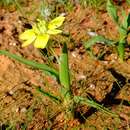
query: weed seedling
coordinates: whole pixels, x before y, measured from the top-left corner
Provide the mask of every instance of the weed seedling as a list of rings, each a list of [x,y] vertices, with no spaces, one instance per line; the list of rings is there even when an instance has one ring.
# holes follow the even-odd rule
[[[87,6],[91,7],[96,8],[96,9],[101,8],[102,4],[103,6],[106,1],[104,0],[79,0],[79,2],[83,7],[87,7]]]
[[[16,7],[22,14],[22,11],[20,3],[18,0],[0,0],[0,6],[8,7],[8,6],[12,5],[16,6]]]
[[[87,50],[91,50],[91,48],[94,44],[98,43],[102,43],[108,45],[112,45],[117,47],[118,54],[120,59],[123,61],[124,59],[124,50],[126,45],[128,44],[127,41],[128,34],[130,33],[129,26],[130,28],[130,12],[127,16],[124,10],[122,11],[122,15],[123,19],[122,22],[120,18],[117,14],[117,10],[116,8],[111,1],[112,0],[108,0],[107,3],[107,11],[110,16],[111,16],[118,28],[119,36],[118,41],[114,41],[106,38],[103,36],[95,36],[91,38],[93,39],[91,39],[86,42],[85,43],[85,47]]]
[[[7,6],[11,4],[15,4],[16,1],[14,0],[1,0],[0,3],[0,5]]]

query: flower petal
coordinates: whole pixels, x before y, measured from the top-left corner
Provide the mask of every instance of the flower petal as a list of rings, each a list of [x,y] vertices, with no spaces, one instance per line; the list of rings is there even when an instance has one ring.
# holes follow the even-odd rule
[[[22,47],[26,47],[27,46],[33,42],[35,41],[36,37],[37,36],[27,39],[24,43],[23,41]]]
[[[65,19],[66,18],[62,16],[58,16],[60,17],[57,17],[51,21],[50,21],[48,25],[48,29],[55,29],[61,26],[63,23]]]
[[[62,30],[54,29],[50,29],[52,30],[48,30],[47,33],[50,34],[54,34],[52,35],[58,34],[62,32]]]
[[[45,48],[49,39],[49,35],[47,34],[41,34],[43,35],[38,35],[34,43],[34,47],[39,48],[43,48],[41,49]]]
[[[35,37],[35,33],[34,33],[33,29],[29,29],[25,31],[21,34],[19,36],[20,39],[23,40],[33,39]]]
[[[41,33],[45,33],[47,29],[47,26],[46,21],[38,19],[38,24],[37,22],[38,29],[39,29]]]
[[[32,30],[33,28],[34,33],[37,35],[41,34],[40,33],[40,30],[38,29],[37,24],[34,24]]]

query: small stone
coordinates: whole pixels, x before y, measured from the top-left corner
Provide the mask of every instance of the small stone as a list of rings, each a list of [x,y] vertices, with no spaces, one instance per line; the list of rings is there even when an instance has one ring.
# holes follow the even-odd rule
[[[25,107],[23,107],[20,112],[25,113],[27,110]]]
[[[61,16],[66,16],[66,13],[64,12],[59,15]]]
[[[14,111],[18,112],[19,110],[19,108],[15,108],[17,109]]]
[[[12,46],[16,46],[16,43],[10,42],[9,45]]]
[[[93,37],[98,35],[96,34],[98,33],[93,32],[89,31],[91,32],[87,32],[88,35]]]
[[[9,92],[10,95],[13,95],[14,93],[11,89]]]
[[[93,84],[89,84],[91,85],[89,87],[93,90],[97,87]]]
[[[86,79],[86,76],[82,74],[78,75],[77,78],[78,80],[85,79]]]
[[[72,51],[72,55],[75,59],[77,56],[77,55],[75,51],[73,53]]]

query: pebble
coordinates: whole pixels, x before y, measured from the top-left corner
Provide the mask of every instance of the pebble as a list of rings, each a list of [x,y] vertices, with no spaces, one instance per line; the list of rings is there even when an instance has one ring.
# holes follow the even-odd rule
[[[9,45],[12,46],[16,46],[16,43],[14,43],[10,42]]]
[[[10,95],[13,95],[14,93],[11,89],[9,92]]]
[[[87,32],[88,35],[93,37],[98,35],[97,34],[96,32],[90,32],[92,31],[88,32],[90,31]]]
[[[77,53],[74,51],[73,53],[72,51],[72,55],[75,59],[77,57]]]
[[[82,74],[78,75],[77,78],[78,80],[85,79],[86,79],[86,76]]]
[[[96,87],[92,82],[89,87],[90,87],[93,91]]]
[[[24,106],[20,111],[21,113],[25,113],[27,110]]]
[[[17,109],[14,111],[18,112],[19,110],[19,108],[15,108]]]

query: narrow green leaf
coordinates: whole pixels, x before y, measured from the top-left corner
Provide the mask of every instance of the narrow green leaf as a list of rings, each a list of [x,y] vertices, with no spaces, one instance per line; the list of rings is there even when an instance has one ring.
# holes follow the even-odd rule
[[[27,129],[27,125],[24,123],[22,124],[21,124],[20,128],[21,126],[21,130],[26,130]]]
[[[68,58],[68,54],[67,45],[64,43],[61,56],[60,57],[60,61],[59,72],[59,76],[61,85],[63,85],[68,91],[70,88],[70,78],[69,71]]]
[[[68,56],[68,52],[66,43],[63,44],[62,53],[60,57],[59,68],[59,76],[60,82],[63,87],[61,87],[61,94],[63,99],[64,97],[64,104],[65,106],[67,105],[68,107],[70,100],[71,102],[71,96],[72,98],[70,87],[70,76],[69,71]]]
[[[126,42],[126,40],[124,39],[122,40],[120,40],[117,47],[119,56],[122,61],[124,60],[124,55],[125,51],[124,50]]]
[[[129,31],[128,29],[130,25],[130,12],[129,15],[126,15],[125,11],[122,11],[122,14],[124,18],[122,23],[118,28],[120,36],[118,46],[117,47],[119,56],[122,61],[123,61],[124,57],[124,56],[125,51],[124,53],[125,45],[127,43],[127,39],[126,41]]]
[[[113,112],[101,105],[97,103],[92,100],[84,98],[79,96],[75,96],[74,99],[75,102],[79,104],[85,104],[89,106],[97,109],[103,111],[103,112],[112,116],[114,116],[118,117],[118,115],[117,114]]]
[[[128,26],[126,27],[130,27],[130,12],[128,15],[127,22]]]
[[[119,39],[121,40],[126,38],[127,36],[127,31],[124,27],[120,26],[118,28],[120,36]]]
[[[106,38],[102,36],[97,36],[93,37],[89,40],[86,42],[85,43],[85,48],[88,49],[92,46],[96,44],[96,43],[100,43],[109,45],[113,45],[115,42]]]
[[[126,0],[126,1],[130,6],[130,0]]]
[[[56,79],[59,80],[59,75],[57,71],[55,69],[51,68],[48,66],[44,64],[41,64],[37,62],[28,60],[20,56],[16,55],[4,50],[0,50],[0,55],[4,55],[8,56],[8,57],[16,60],[22,63],[32,67],[36,69],[38,69],[49,72],[53,77],[54,75]]]
[[[46,96],[55,101],[59,103],[62,101],[57,97],[48,92],[44,91],[41,87],[36,87],[36,90],[42,94],[42,95]]]
[[[127,16],[125,11],[122,11],[122,15],[124,18],[122,23],[121,26],[123,28],[127,31],[127,30],[130,25],[130,12]]]
[[[116,8],[111,1],[112,0],[108,0],[107,3],[107,10],[108,14],[112,17],[114,21],[118,24],[118,20],[119,18],[117,14],[117,9]]]

